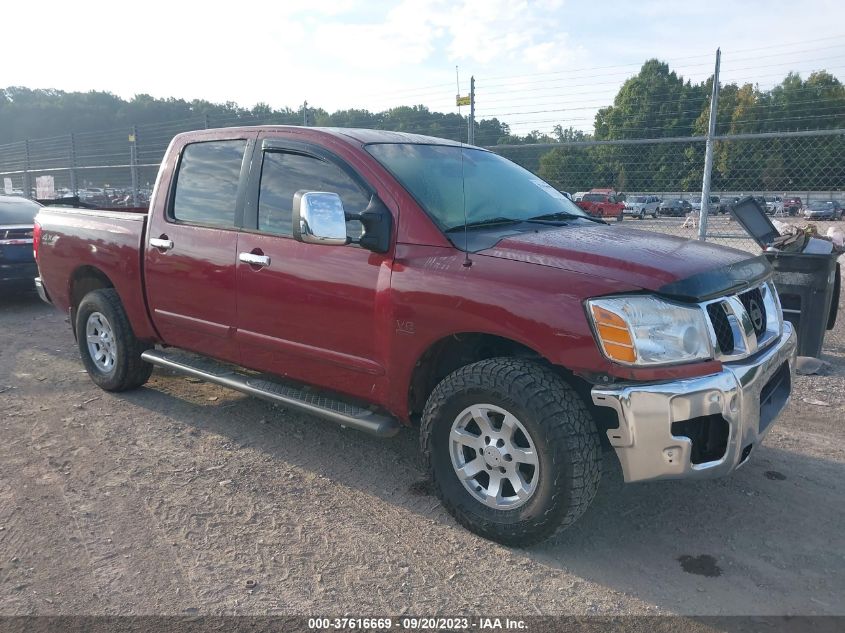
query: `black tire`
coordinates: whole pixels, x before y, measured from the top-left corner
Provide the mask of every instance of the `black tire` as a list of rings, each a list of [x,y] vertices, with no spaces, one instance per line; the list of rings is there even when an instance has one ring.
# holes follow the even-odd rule
[[[146,383],[152,372],[153,366],[141,360],[141,353],[153,346],[136,339],[117,292],[112,288],[92,291],[84,297],[77,308],[76,321],[77,341],[82,361],[93,382],[106,391],[120,392],[136,388]],[[100,313],[105,317],[111,327],[115,349],[115,361],[107,372],[96,364],[90,352],[86,335],[86,325],[92,313]]]
[[[421,427],[421,448],[424,461],[432,479],[435,492],[451,515],[467,529],[485,538],[510,546],[524,547],[538,542],[575,522],[583,513],[594,498],[601,477],[601,453],[599,437],[593,418],[576,392],[552,370],[530,361],[507,358],[495,358],[467,365],[446,377],[433,391],[424,410]],[[509,510],[490,507],[470,494],[456,474],[450,453],[450,434],[453,423],[466,407],[484,402],[502,408],[517,417],[530,434],[535,447],[539,466],[537,488],[524,504]]]
[[[618,222],[622,222],[624,217],[624,214],[620,213],[616,218],[617,223]]]

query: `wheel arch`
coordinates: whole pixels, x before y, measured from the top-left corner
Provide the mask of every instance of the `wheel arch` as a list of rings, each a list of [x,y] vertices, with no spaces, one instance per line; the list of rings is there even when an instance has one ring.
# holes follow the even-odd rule
[[[419,355],[412,369],[407,392],[407,409],[409,418],[414,424],[418,421],[429,396],[436,386],[448,375],[461,367],[483,360],[498,357],[520,358],[534,361],[552,368],[558,373],[580,393],[585,386],[589,390],[585,383],[565,367],[554,363],[537,350],[519,341],[500,335],[483,332],[468,331],[450,334],[434,341]]]
[[[95,290],[107,288],[115,288],[114,284],[110,278],[98,268],[88,265],[84,265],[75,269],[68,282],[68,291],[70,319],[70,324],[75,336],[77,336],[76,327],[76,315],[78,307],[84,297],[89,293]]]

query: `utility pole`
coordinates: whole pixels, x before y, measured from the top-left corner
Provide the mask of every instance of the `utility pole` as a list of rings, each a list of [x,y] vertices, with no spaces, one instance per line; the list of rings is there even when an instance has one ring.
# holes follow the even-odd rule
[[[305,100],[303,106],[303,126],[308,126],[309,124],[308,111],[308,107],[307,100]]]
[[[474,76],[471,76],[470,85],[470,114],[468,120],[468,144],[473,145],[475,144],[475,136],[474,132],[475,122],[474,118],[475,116],[475,87]]]
[[[129,135],[130,151],[130,169],[132,189],[132,197],[133,207],[139,207],[139,201],[138,165],[137,152],[137,127],[133,126]]]
[[[706,239],[710,200],[711,175],[713,164],[714,139],[718,110],[719,84],[720,54],[720,49],[717,48],[710,107],[708,134],[706,138],[706,148],[700,211],[699,218],[698,239],[704,241]]]
[[[71,194],[73,197],[78,196],[78,189],[76,167],[75,135],[72,132],[69,136],[69,141],[70,145],[69,147],[70,169],[69,174]]]
[[[24,197],[28,199],[32,199],[31,186],[30,161],[30,146],[29,139],[26,139],[24,143],[25,155],[25,161],[23,179],[23,187]]]

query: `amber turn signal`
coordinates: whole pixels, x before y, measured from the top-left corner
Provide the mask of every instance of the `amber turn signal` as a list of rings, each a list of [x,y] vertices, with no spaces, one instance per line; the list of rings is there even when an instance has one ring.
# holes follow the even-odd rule
[[[613,360],[629,363],[636,361],[636,354],[628,326],[621,316],[602,307],[592,305],[591,309],[598,336],[606,355]]]

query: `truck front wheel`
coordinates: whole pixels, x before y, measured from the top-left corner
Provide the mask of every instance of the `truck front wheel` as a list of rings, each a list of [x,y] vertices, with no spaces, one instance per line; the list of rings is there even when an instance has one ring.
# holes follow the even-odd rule
[[[550,369],[529,361],[505,358],[498,358],[478,362],[459,369],[444,379],[436,388],[426,404],[421,427],[422,452],[434,484],[434,490],[452,516],[466,528],[486,538],[511,546],[526,546],[543,540],[560,528],[570,525],[586,510],[597,490],[601,471],[601,454],[598,434],[592,417],[575,391]]]
[[[77,309],[76,320],[76,335],[82,361],[93,382],[106,391],[123,391],[139,387],[149,379],[153,366],[141,360],[141,353],[152,346],[139,341],[135,336],[117,292],[113,289],[107,288],[93,291],[84,296]]]

